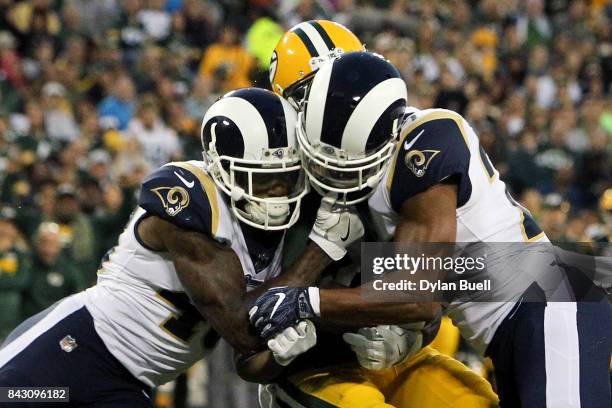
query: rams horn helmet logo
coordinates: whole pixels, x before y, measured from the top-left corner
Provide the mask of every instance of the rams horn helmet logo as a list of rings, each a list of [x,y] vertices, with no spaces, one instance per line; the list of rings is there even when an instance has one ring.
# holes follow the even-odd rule
[[[416,177],[422,177],[425,173],[427,169],[429,164],[432,160],[440,151],[436,150],[411,150],[406,154],[405,159],[405,163],[407,167],[411,170]]]
[[[150,190],[153,192],[159,197],[168,215],[174,216],[189,205],[189,195],[183,187],[177,186],[172,187],[160,187]]]

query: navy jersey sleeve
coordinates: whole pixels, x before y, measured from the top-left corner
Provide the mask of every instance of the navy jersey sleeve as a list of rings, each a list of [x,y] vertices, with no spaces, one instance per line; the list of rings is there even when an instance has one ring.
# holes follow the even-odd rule
[[[419,193],[441,182],[451,182],[459,184],[458,207],[462,206],[469,198],[471,191],[471,186],[468,175],[470,158],[470,152],[467,146],[466,136],[456,118],[438,114],[435,119],[427,120],[408,131],[400,141],[387,181],[387,186],[392,207],[398,213],[404,202]]]
[[[139,197],[139,205],[149,213],[164,219],[183,229],[200,232],[215,237],[218,221],[217,190],[210,176],[203,170],[192,164],[183,162],[163,166],[150,175],[144,180]]]

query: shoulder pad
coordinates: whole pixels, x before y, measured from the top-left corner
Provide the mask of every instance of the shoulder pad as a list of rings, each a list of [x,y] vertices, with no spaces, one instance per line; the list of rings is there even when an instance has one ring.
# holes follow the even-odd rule
[[[470,156],[468,145],[467,135],[465,131],[462,117],[454,112],[443,110],[429,110],[412,116],[405,121],[398,146],[387,179],[387,188],[393,209],[398,212],[406,200],[451,177],[458,176],[459,189],[458,206],[462,206],[469,198],[471,187],[468,176]]]
[[[217,230],[219,215],[217,189],[212,179],[204,170],[189,162],[175,162],[163,166],[147,177],[142,184],[139,200],[139,205],[149,213],[160,217],[184,229],[201,232],[214,237]]]

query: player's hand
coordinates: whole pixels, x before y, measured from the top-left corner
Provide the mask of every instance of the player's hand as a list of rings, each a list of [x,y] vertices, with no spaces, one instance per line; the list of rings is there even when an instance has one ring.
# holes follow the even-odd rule
[[[314,324],[309,320],[302,320],[295,326],[287,328],[275,336],[267,342],[268,347],[272,352],[274,358],[279,365],[286,366],[292,362],[296,357],[313,347],[316,343],[316,330]]]
[[[336,199],[335,195],[328,194],[322,198],[320,206],[318,210],[316,219],[309,237],[313,241],[335,261],[340,260],[346,253],[346,248],[364,236],[364,227],[356,211],[353,207],[340,207],[334,206]]]
[[[257,299],[249,311],[249,319],[257,334],[261,339],[266,339],[298,323],[299,320],[313,318],[319,311],[318,288],[275,287],[269,289]]]
[[[362,367],[372,370],[377,370],[389,368],[405,360],[419,351],[422,347],[423,337],[419,326],[414,326],[414,329],[410,329],[392,325],[380,325],[376,327],[366,328],[359,329],[358,333],[347,333],[343,334],[344,341],[348,343],[356,354],[359,362]]]

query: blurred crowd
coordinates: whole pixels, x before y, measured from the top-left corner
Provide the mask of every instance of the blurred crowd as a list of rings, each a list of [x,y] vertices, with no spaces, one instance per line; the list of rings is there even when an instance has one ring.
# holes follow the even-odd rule
[[[419,108],[440,107],[454,110],[465,116],[479,134],[484,147],[516,199],[528,207],[554,241],[609,241],[612,220],[611,157],[612,119],[612,2],[605,0],[445,0],[51,0],[0,0],[0,339],[23,319],[62,297],[93,284],[100,259],[112,247],[134,207],[140,181],[151,171],[168,161],[201,158],[198,128],[203,114],[219,95],[235,88],[249,86],[269,87],[267,71],[272,50],[286,28],[309,19],[332,19],[352,29],[371,51],[379,52],[399,68],[408,85],[410,104]]]

